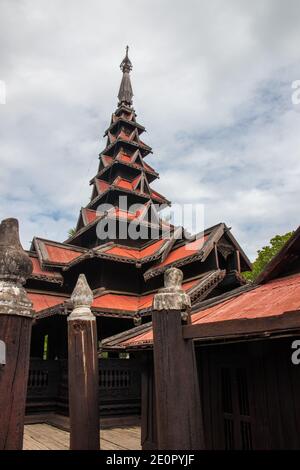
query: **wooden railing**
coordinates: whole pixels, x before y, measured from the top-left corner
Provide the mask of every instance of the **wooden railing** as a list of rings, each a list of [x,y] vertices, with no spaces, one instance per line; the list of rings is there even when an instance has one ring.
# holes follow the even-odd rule
[[[140,375],[141,377],[140,367],[137,361],[129,359],[102,359],[99,363],[99,379],[100,407],[100,414],[103,416],[120,415],[135,415],[140,413],[141,392]],[[51,411],[57,411],[68,415],[68,368],[66,360],[46,361],[39,359],[31,359],[28,383],[27,400],[27,414],[38,413],[45,413]]]

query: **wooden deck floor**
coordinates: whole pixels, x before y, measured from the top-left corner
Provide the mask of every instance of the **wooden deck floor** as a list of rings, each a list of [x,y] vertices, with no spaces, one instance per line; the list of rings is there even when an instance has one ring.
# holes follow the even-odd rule
[[[26,425],[24,431],[24,441],[23,450],[69,450],[69,432],[50,425],[41,423],[43,424],[34,424]],[[100,431],[101,447],[102,450],[140,450],[140,427],[134,426],[127,427],[117,427],[108,429],[104,429]]]

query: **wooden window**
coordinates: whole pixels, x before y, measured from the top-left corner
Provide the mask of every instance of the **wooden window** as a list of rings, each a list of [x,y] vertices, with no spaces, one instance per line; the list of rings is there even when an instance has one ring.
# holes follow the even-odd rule
[[[249,391],[247,373],[246,369],[242,368],[228,367],[222,367],[220,371],[222,411],[223,417],[224,441],[224,446],[226,450],[238,449],[247,450],[252,449],[252,431],[249,400]]]

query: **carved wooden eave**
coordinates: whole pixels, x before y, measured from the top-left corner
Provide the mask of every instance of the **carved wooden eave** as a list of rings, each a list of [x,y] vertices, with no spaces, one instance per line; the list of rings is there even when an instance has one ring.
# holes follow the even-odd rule
[[[160,194],[158,198],[155,198],[148,194],[142,193],[140,191],[130,190],[124,188],[120,188],[112,184],[107,188],[107,189],[90,201],[86,207],[88,208],[92,208],[93,207],[111,191],[115,191],[121,193],[136,195],[142,199],[147,200],[153,200],[159,201],[160,206],[165,204],[169,206],[171,205],[171,202],[169,201],[161,195]],[[154,192],[158,194],[156,191]]]
[[[55,284],[62,286],[64,281],[62,275],[60,278],[56,277],[49,276],[42,274],[31,274],[28,279],[31,280],[44,281],[48,283]]]
[[[143,216],[145,219],[146,213],[152,203],[153,202],[149,199],[145,205],[145,209],[140,216],[135,219],[131,220],[124,218],[120,217],[113,211],[110,213],[109,211],[101,214],[92,221],[81,227],[80,226],[81,222],[84,224],[85,220],[83,211],[88,208],[81,208],[80,214],[76,226],[76,232],[63,243],[66,244],[70,244],[80,236],[95,226],[97,223],[106,218],[115,219],[125,223],[129,223],[138,226],[140,225],[146,227],[155,229],[159,229],[162,236],[166,232],[173,231],[174,227],[173,225],[167,223],[159,218],[157,224],[153,224],[147,220],[143,220]]]
[[[146,151],[146,155],[151,153],[152,155],[153,151],[152,148],[147,145],[144,143],[138,143],[134,141],[131,140],[131,141],[121,138],[117,138],[114,142],[109,143],[106,147],[104,151],[104,153],[108,153],[113,147],[119,144],[123,144],[126,145],[131,146],[134,148],[141,148],[145,153]]]
[[[90,180],[90,185],[94,184],[94,180],[100,177],[108,171],[109,171],[113,168],[112,167],[119,164],[136,170],[140,170],[140,165],[138,164],[127,162],[120,160],[114,160],[104,168],[96,174],[97,175]],[[151,170],[145,166],[143,166],[145,172],[152,176],[159,177],[158,173],[154,170]]]
[[[232,243],[236,250],[237,251],[239,252],[242,260],[245,264],[245,269],[243,270],[247,270],[252,271],[252,264],[251,262],[238,242],[231,232],[231,229],[224,224],[225,229],[224,234],[225,238],[226,238]]]
[[[104,137],[106,137],[108,133],[112,131],[118,124],[120,124],[124,123],[125,125],[129,125],[137,128],[140,134],[141,133],[145,131],[145,127],[135,121],[127,119],[122,116],[116,116],[116,118],[106,130],[103,136]]]

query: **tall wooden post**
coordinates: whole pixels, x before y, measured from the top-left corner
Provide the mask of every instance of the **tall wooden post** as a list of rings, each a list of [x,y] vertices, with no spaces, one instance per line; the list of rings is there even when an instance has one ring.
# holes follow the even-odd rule
[[[158,449],[163,450],[172,449],[191,450],[204,449],[203,424],[197,370],[193,342],[189,340],[184,340],[182,334],[182,322],[190,322],[190,298],[181,288],[183,276],[181,270],[174,268],[170,268],[165,273],[165,288],[161,289],[154,297],[153,308],[154,365],[156,400],[156,412],[158,443]]]
[[[30,353],[30,346],[32,322],[32,305],[23,286],[26,280],[32,271],[32,264],[30,259],[23,249],[20,243],[18,221],[14,219],[6,219],[1,222],[0,227],[0,340],[4,342],[6,355],[5,364],[0,366],[0,450],[21,450],[23,445],[23,433]]]
[[[69,379],[69,402],[70,424],[70,450],[100,450],[99,422],[99,406],[98,399],[99,381],[97,347],[97,332],[95,316],[91,312],[90,307],[93,301],[93,295],[84,274],[80,274],[75,288],[71,297],[74,307],[73,311],[68,318],[68,357]]]

